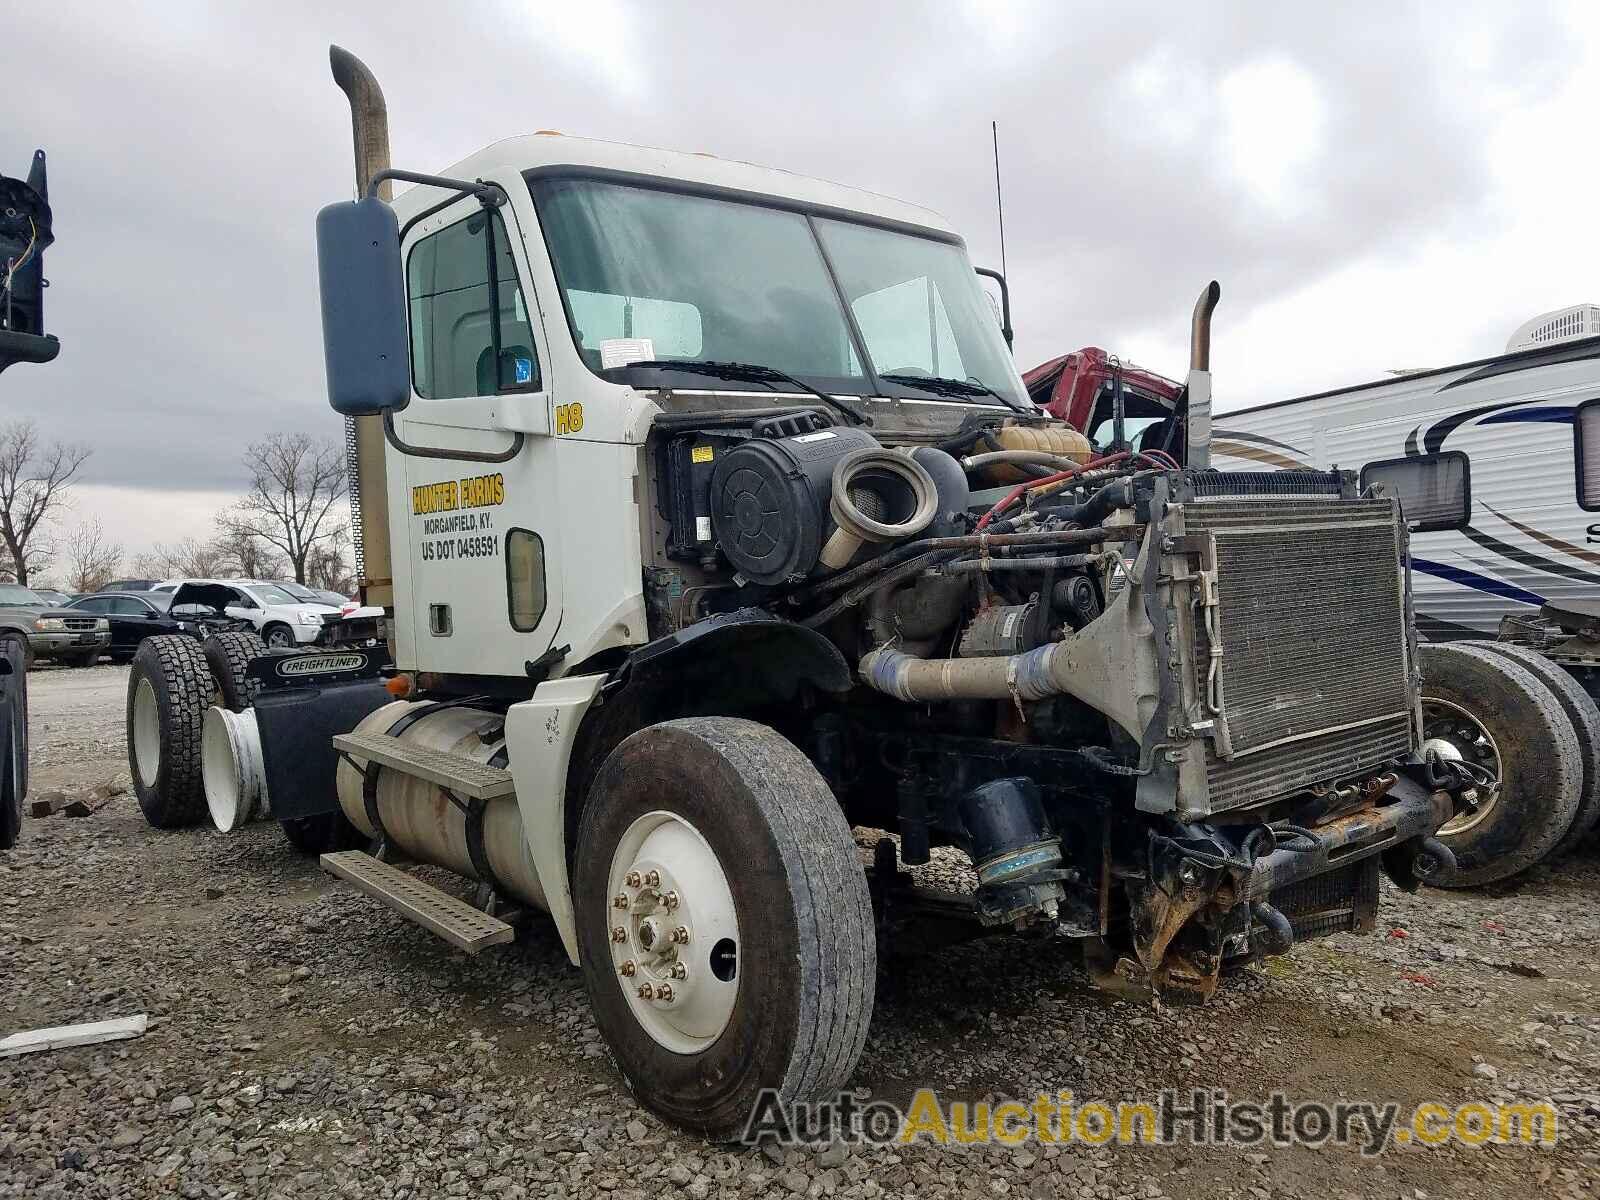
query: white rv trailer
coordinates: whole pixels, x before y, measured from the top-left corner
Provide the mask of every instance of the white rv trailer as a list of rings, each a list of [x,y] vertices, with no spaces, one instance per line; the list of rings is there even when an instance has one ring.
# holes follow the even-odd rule
[[[1412,528],[1412,576],[1419,633],[1431,640],[1494,637],[1502,615],[1534,615],[1545,601],[1600,600],[1600,336],[1583,336],[1496,357],[1218,414],[1213,431],[1212,460],[1221,470],[1337,468],[1359,470],[1363,488],[1382,482],[1397,491]]]

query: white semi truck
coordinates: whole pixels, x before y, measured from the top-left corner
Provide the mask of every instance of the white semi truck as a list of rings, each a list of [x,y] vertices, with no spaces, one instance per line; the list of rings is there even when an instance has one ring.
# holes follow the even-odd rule
[[[317,224],[329,397],[349,424],[365,603],[383,610],[386,648],[268,653],[246,633],[146,641],[129,682],[129,750],[140,803],[157,824],[269,814],[331,870],[472,953],[512,937],[506,907],[545,912],[585,980],[599,1027],[634,1093],[655,1112],[714,1137],[737,1132],[763,1088],[800,1101],[844,1086],[867,1037],[881,933],[924,918],[963,937],[996,931],[1079,940],[1095,979],[1200,1001],[1225,972],[1312,936],[1374,926],[1380,869],[1405,888],[1455,867],[1434,830],[1480,798],[1481,772],[1423,757],[1404,527],[1394,501],[1359,497],[1350,475],[1205,471],[1211,286],[1197,305],[1184,421],[1166,438],[1094,457],[1083,437],[1030,404],[959,235],[926,208],[745,163],[543,133],[496,143],[436,177],[390,169],[384,100],[368,70],[336,47],[333,72],[352,102],[359,199],[325,208]],[[971,860],[970,889],[933,896],[903,873],[945,846]],[[478,886],[472,903],[403,871],[410,861],[443,866]]]

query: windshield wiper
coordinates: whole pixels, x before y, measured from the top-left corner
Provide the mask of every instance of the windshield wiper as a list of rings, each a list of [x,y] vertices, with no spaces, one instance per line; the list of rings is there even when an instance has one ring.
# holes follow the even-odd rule
[[[934,376],[927,376],[899,373],[879,374],[881,380],[919,389],[936,395],[951,396],[991,396],[1016,412],[1031,415],[1035,414],[989,386],[976,381]]]
[[[784,383],[818,399],[844,415],[857,425],[871,425],[873,420],[853,406],[789,374],[763,364],[706,360],[648,360],[623,364],[611,371],[639,368],[671,370],[723,379],[761,383],[773,391],[776,383]]]

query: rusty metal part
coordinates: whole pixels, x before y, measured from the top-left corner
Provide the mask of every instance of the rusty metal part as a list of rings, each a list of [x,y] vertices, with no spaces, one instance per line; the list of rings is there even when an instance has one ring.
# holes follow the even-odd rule
[[[1292,848],[1282,847],[1256,860],[1243,893],[1246,899],[1265,899],[1274,890],[1380,852],[1412,838],[1431,836],[1454,813],[1454,804],[1447,792],[1430,792],[1408,779],[1397,778],[1390,789],[1391,803],[1354,812],[1320,825],[1310,832],[1315,835],[1315,844]]]

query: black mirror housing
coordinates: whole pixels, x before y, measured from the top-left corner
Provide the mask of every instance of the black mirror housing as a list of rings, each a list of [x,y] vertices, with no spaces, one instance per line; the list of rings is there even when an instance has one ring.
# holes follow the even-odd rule
[[[401,262],[398,222],[393,210],[381,200],[371,197],[327,206],[318,213],[316,224],[326,370],[330,404],[339,413],[355,416],[379,414],[404,409],[410,398],[406,300]]]

